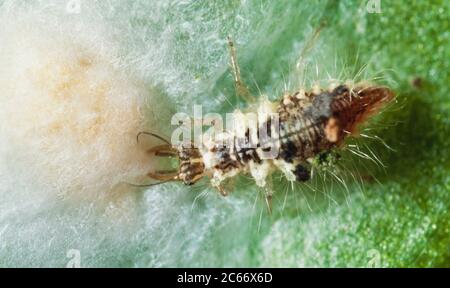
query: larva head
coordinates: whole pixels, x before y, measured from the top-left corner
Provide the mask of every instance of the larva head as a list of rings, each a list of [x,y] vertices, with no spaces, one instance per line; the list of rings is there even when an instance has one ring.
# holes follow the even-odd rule
[[[203,162],[202,157],[198,149],[193,147],[181,147],[177,149],[168,144],[157,146],[149,150],[150,153],[154,153],[155,156],[164,157],[176,158],[177,162],[175,169],[163,170],[159,170],[148,173],[148,176],[153,179],[163,182],[176,181],[181,181],[187,185],[193,185],[204,176],[205,166]]]
[[[338,144],[342,143],[345,137],[349,135],[357,135],[358,131],[358,126],[366,121],[372,116],[376,115],[384,105],[391,101],[394,97],[393,93],[389,88],[380,86],[357,87],[350,89],[347,86],[341,85],[328,94],[331,98],[330,105],[330,116],[325,125],[325,133],[327,138],[330,142]]]
[[[192,147],[182,147],[179,152],[179,158],[180,160],[178,177],[182,180],[184,184],[188,185],[192,185],[201,179],[204,175],[205,169],[205,165],[203,161],[203,158],[198,148]]]

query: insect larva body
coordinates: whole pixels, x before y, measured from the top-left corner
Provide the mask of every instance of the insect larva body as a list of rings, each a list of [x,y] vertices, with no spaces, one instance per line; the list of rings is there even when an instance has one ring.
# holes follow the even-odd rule
[[[256,126],[266,129],[251,129],[241,111],[235,111],[233,117],[236,124],[234,131],[219,133],[218,137],[212,138],[199,147],[188,145],[172,146],[170,142],[154,134],[151,134],[167,144],[155,147],[148,151],[158,156],[171,156],[179,159],[178,170],[152,172],[148,174],[151,178],[162,181],[156,184],[171,181],[181,181],[187,185],[193,185],[204,177],[210,177],[212,186],[217,188],[222,194],[226,194],[223,185],[224,181],[243,173],[251,175],[257,185],[266,189],[269,187],[270,175],[279,169],[289,181],[306,181],[310,179],[309,165],[313,158],[342,144],[346,137],[357,134],[357,126],[365,121],[370,116],[377,113],[383,105],[393,99],[393,93],[389,88],[370,84],[360,84],[356,85],[344,84],[326,89],[315,88],[308,92],[301,90],[293,94],[286,94],[277,102],[261,101],[258,105],[240,79],[240,72],[233,43],[229,40],[231,63],[237,94],[249,102],[254,103],[249,110],[258,115]],[[266,190],[266,195],[269,199],[272,192]],[[276,121],[266,115],[276,115]],[[261,137],[261,131],[266,131],[266,137]],[[272,156],[267,158],[267,152],[277,152],[268,154]],[[245,143],[252,145],[241,145]]]
[[[369,116],[377,111],[381,104],[385,103],[392,99],[393,95],[389,89],[382,87],[357,87],[352,89],[345,85],[341,85],[329,91],[322,91],[318,94],[298,92],[294,94],[284,96],[278,105],[267,102],[261,105],[272,108],[279,116],[279,135],[270,135],[272,140],[268,145],[278,145],[279,151],[277,157],[270,159],[264,159],[263,153],[264,149],[273,148],[256,142],[253,148],[240,148],[236,143],[249,142],[249,128],[245,132],[245,139],[238,138],[233,134],[225,134],[229,137],[234,137],[228,143],[235,143],[235,145],[221,145],[213,142],[202,148],[187,147],[178,146],[178,154],[181,161],[179,179],[188,185],[192,185],[204,176],[211,176],[211,183],[218,188],[222,182],[241,173],[250,173],[255,180],[257,185],[262,187],[266,185],[266,179],[273,171],[280,169],[290,181],[305,181],[309,179],[309,172],[307,168],[308,160],[343,143],[345,137],[354,134],[357,126]],[[270,118],[265,122],[257,124],[270,126]]]

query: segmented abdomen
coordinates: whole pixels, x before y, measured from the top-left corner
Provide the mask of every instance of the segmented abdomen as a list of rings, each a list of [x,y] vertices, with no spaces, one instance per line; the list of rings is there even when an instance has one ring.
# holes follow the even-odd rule
[[[317,94],[312,93],[298,92],[292,95],[286,95],[279,105],[277,111],[280,118],[280,139],[281,145],[280,158],[291,164],[294,160],[303,161],[316,155],[322,151],[332,147],[334,143],[328,139],[325,132],[325,128],[332,114],[331,104],[333,99],[337,96],[347,92],[349,90],[344,86],[340,86],[331,91],[322,91]]]
[[[364,86],[349,88],[344,84],[333,89],[310,92],[300,91],[296,93],[284,96],[278,105],[269,107],[278,115],[279,128],[275,134],[270,135],[271,119],[267,119],[258,125],[264,125],[268,130],[269,142],[262,142],[259,136],[253,139],[248,128],[241,129],[245,136],[236,139],[235,133],[231,135],[232,141],[224,146],[220,143],[214,143],[203,150],[194,158],[198,159],[201,153],[201,160],[192,161],[192,156],[188,157],[182,166],[183,173],[190,173],[188,184],[196,181],[202,175],[212,176],[212,184],[218,186],[224,180],[242,172],[250,172],[258,186],[265,186],[265,176],[270,174],[273,169],[280,169],[288,179],[302,181],[309,179],[308,173],[303,165],[305,161],[342,143],[345,137],[355,132],[356,126],[372,114],[376,113],[381,105],[394,98],[392,91],[387,88],[378,86]],[[267,158],[262,155],[268,150],[274,149],[273,145],[277,145],[276,149],[279,153],[274,158]],[[241,147],[235,143],[247,143],[254,140],[251,147]]]

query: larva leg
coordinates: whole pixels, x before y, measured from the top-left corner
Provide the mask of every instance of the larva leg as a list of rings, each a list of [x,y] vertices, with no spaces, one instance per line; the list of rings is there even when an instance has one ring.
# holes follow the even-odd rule
[[[294,173],[297,181],[299,182],[303,182],[308,181],[311,179],[311,170],[305,165],[301,164],[297,164],[295,167]]]
[[[226,190],[223,186],[224,185],[220,185],[216,187],[221,196],[225,197],[228,196],[228,192]]]
[[[237,59],[237,55],[234,43],[231,37],[229,35],[228,40],[228,44],[230,52],[231,63],[231,67],[233,74],[235,85],[236,95],[249,103],[254,103],[256,99],[255,98],[255,97],[251,95],[248,89],[243,82],[242,83],[240,72],[240,68]]]
[[[229,178],[221,182],[217,188],[220,194],[225,197],[229,195],[233,190],[233,187],[235,183],[236,178]]]

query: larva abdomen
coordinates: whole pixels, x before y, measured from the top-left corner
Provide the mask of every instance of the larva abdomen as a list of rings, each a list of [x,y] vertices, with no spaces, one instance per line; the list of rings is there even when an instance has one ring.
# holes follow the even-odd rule
[[[291,95],[285,95],[278,105],[272,105],[279,119],[279,128],[274,135],[269,135],[270,141],[264,141],[264,146],[259,136],[255,142],[250,140],[250,131],[247,127],[242,136],[238,137],[234,134],[230,134],[231,140],[219,143],[214,142],[207,147],[191,148],[197,151],[196,161],[189,159],[183,160],[181,179],[185,184],[191,185],[204,176],[211,176],[213,186],[219,186],[223,181],[240,173],[250,173],[255,180],[258,186],[265,186],[265,180],[274,170],[279,169],[285,174],[288,180],[304,181],[309,179],[304,165],[308,159],[342,144],[345,138],[354,134],[358,125],[364,121],[371,115],[377,112],[381,105],[393,99],[393,94],[388,88],[377,86],[357,86],[353,88],[342,85],[328,91],[321,91],[316,94],[312,92],[306,93],[298,92]],[[267,159],[263,154],[265,149],[273,148],[266,145],[277,145],[278,153],[272,158]],[[253,147],[242,147],[237,143],[247,143],[252,141]],[[257,125],[271,126],[270,118]],[[186,148],[180,148],[180,156],[186,154]],[[224,143],[233,143],[230,145],[221,145]]]

